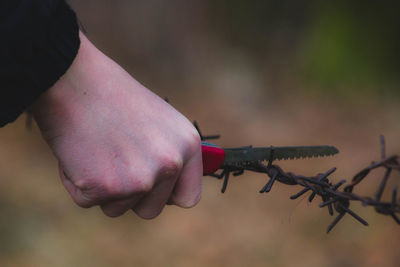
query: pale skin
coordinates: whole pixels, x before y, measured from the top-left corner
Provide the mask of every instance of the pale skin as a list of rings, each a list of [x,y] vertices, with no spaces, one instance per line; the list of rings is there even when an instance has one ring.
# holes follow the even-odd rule
[[[142,218],[151,219],[160,214],[166,204],[172,204],[186,208],[194,206],[200,199],[202,175],[201,142],[197,131],[187,119],[162,99],[140,84],[118,65],[96,48],[81,32],[81,45],[73,64],[54,86],[45,92],[33,105],[34,116],[42,132],[44,138],[54,153],[59,162],[59,171],[62,182],[74,201],[80,206],[85,208],[99,205],[105,214],[112,217],[120,216],[130,209]]]

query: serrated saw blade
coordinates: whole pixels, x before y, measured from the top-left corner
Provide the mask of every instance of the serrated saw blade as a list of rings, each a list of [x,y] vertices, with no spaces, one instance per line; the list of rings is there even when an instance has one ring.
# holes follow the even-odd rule
[[[274,147],[260,147],[224,148],[225,154],[225,159],[224,164],[260,161],[269,160],[272,150],[274,151],[273,156],[274,160],[290,159],[307,158],[329,156],[337,154],[339,152],[337,148],[333,146],[323,145],[325,146],[296,146]]]

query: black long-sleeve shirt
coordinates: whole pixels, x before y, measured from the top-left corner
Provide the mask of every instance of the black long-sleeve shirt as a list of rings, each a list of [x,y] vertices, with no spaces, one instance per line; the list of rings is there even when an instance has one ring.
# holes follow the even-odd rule
[[[14,120],[46,90],[52,86],[68,69],[76,56],[80,44],[79,35],[79,30],[75,13],[71,9],[64,0],[0,0],[0,7],[0,127]]]

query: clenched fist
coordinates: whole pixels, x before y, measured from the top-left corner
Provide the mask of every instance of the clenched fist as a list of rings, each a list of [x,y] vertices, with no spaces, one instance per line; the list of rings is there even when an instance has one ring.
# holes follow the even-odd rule
[[[43,94],[33,107],[34,115],[45,139],[53,151],[59,162],[60,175],[63,183],[75,202],[82,207],[100,206],[105,214],[112,217],[119,216],[131,209],[144,218],[152,218],[158,215],[166,204],[173,204],[183,207],[192,207],[198,202],[201,196],[202,167],[200,138],[196,130],[188,120],[163,100],[141,85],[119,66],[93,46],[81,33],[81,46],[77,56],[67,73],[51,88]]]

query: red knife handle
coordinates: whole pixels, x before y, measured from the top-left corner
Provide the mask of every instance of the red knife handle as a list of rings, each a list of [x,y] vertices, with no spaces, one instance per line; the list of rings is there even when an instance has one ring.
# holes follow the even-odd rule
[[[213,173],[218,170],[223,163],[225,159],[225,151],[221,148],[213,144],[205,142],[202,142],[202,151],[203,171],[203,175],[208,175]]]

